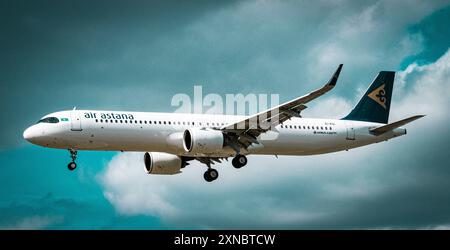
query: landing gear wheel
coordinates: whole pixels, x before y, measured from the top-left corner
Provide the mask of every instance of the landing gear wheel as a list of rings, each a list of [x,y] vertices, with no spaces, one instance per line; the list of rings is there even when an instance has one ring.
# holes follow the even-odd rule
[[[69,150],[71,157],[72,161],[68,164],[68,169],[71,171],[75,170],[77,166],[76,162],[75,161],[77,157],[77,151],[72,149],[69,149]]]
[[[211,182],[217,179],[219,175],[218,171],[214,169],[210,168],[212,169],[208,169],[204,174],[204,178],[207,182]]]
[[[70,162],[68,165],[68,169],[71,171],[75,170],[77,166],[78,165],[74,162]]]
[[[237,168],[238,169],[246,165],[247,163],[247,159],[245,155],[237,155],[233,158],[232,163],[233,167]]]

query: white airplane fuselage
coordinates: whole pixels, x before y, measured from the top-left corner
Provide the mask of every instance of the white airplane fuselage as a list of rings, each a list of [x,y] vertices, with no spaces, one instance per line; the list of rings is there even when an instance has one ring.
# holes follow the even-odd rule
[[[53,113],[44,117],[56,117],[59,121],[55,123],[42,122],[31,126],[24,133],[24,138],[37,145],[53,148],[83,150],[119,151],[163,152],[181,156],[198,157],[231,157],[237,153],[231,148],[226,146],[214,153],[202,154],[187,152],[183,147],[183,134],[186,129],[217,129],[221,126],[241,120],[246,117],[242,116],[194,114],[115,111],[80,110],[73,110]],[[242,150],[241,154],[282,155],[309,155],[327,153],[345,150],[383,141],[406,134],[406,129],[398,128],[377,136],[370,133],[370,129],[384,124],[369,122],[327,119],[291,118],[271,131],[261,134],[258,138],[259,144],[253,144],[247,149]]]

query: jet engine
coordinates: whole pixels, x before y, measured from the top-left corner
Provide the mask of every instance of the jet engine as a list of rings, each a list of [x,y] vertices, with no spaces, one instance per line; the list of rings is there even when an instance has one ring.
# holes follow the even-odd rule
[[[221,131],[213,130],[190,129],[184,130],[183,139],[183,146],[185,151],[187,152],[204,154],[213,153],[219,151],[223,149],[225,140],[224,135]]]
[[[182,158],[176,155],[166,153],[154,152],[147,153],[144,154],[144,161],[146,172],[150,174],[171,175],[180,173],[180,170],[183,166],[183,162]]]

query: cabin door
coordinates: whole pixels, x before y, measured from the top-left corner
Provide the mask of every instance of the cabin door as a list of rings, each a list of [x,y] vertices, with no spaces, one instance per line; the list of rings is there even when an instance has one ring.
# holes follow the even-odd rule
[[[71,130],[74,131],[80,131],[82,130],[81,123],[81,112],[77,111],[78,110],[75,110],[71,111]]]
[[[349,140],[355,140],[355,130],[352,124],[353,123],[347,122],[346,125],[347,135],[346,139]]]

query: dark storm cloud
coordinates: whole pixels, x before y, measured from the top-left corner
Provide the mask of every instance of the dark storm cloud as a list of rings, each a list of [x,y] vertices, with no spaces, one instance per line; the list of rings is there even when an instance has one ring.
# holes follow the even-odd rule
[[[1,53],[0,68],[1,112],[5,114],[14,112],[1,127],[2,140],[0,147],[15,145],[20,141],[21,131],[44,114],[58,110],[70,109],[74,106],[84,107],[128,109],[126,108],[158,109],[158,95],[151,90],[156,89],[162,92],[171,86],[165,82],[154,81],[152,75],[158,72],[157,68],[158,60],[149,55],[145,58],[126,58],[124,50],[137,44],[139,48],[151,47],[154,42],[168,33],[173,33],[213,9],[220,9],[222,5],[232,4],[233,1],[222,2],[204,1],[134,1],[130,2],[116,1],[3,1],[0,5],[0,49]],[[134,93],[147,91],[149,98],[138,100],[131,105],[127,105]]]
[[[408,63],[415,60],[419,60],[421,63],[425,63],[433,61],[440,57],[448,48],[449,40],[448,42],[448,37],[450,37],[450,29],[447,28],[450,21],[450,7],[446,7],[438,11],[427,17],[419,23],[411,26],[410,30],[413,33],[419,32],[423,34],[424,39],[426,40],[427,46],[422,52],[412,58],[408,58]]]
[[[118,216],[108,204],[78,197],[72,198],[57,197],[51,193],[47,193],[41,197],[25,198],[0,206],[0,229],[73,229],[77,228],[90,229],[152,229],[160,227],[158,219],[148,216],[138,216],[128,217]]]
[[[310,227],[317,228],[431,228],[450,224],[450,198],[447,193],[450,188],[448,180],[450,176],[450,170],[444,162],[448,161],[447,156],[435,148],[447,148],[450,140],[450,131],[443,126],[436,126],[433,130],[441,131],[437,134],[419,135],[421,129],[416,129],[415,138],[405,142],[400,142],[386,150],[376,151],[377,155],[366,158],[371,161],[366,163],[371,169],[364,170],[366,175],[377,180],[381,190],[356,198],[343,198],[338,196],[326,200],[316,206],[329,208],[328,215],[312,223],[300,226],[306,228]],[[354,164],[363,165],[365,161],[357,160]],[[427,126],[419,126],[426,130]]]
[[[74,217],[65,217],[69,214],[73,214],[75,217],[82,211],[86,212],[89,210],[89,206],[71,199],[56,198],[50,192],[42,197],[25,202],[21,201],[20,203],[14,202],[0,208],[0,228],[5,229],[9,228],[12,229],[42,229],[50,227],[55,228],[65,224],[69,225],[74,222]]]

